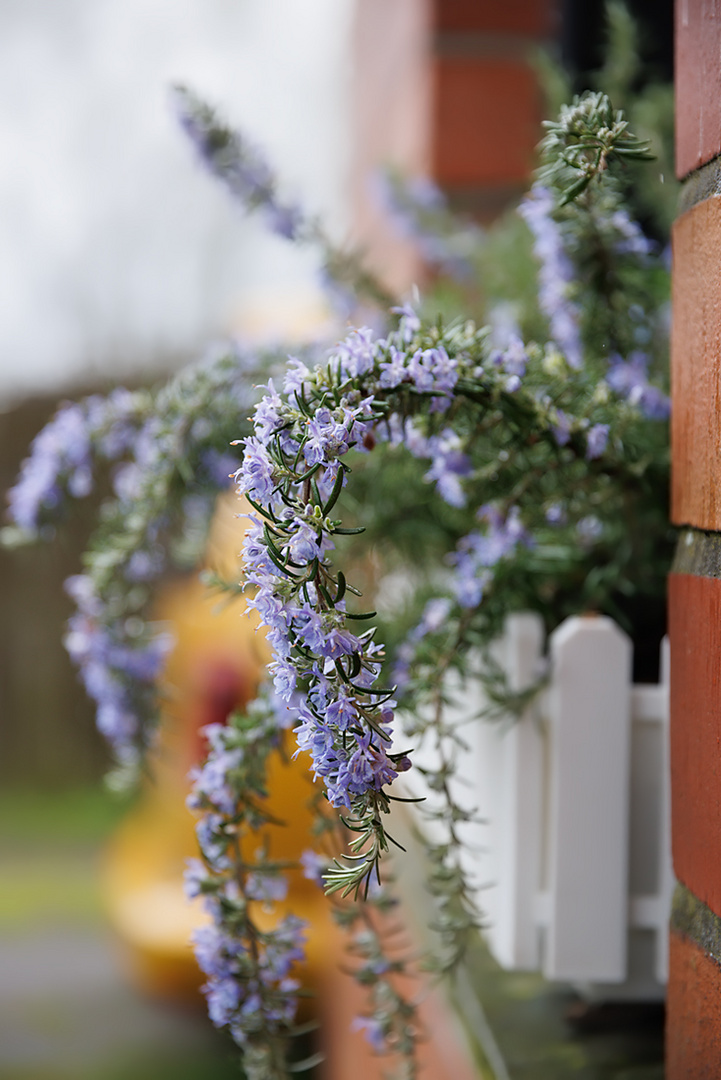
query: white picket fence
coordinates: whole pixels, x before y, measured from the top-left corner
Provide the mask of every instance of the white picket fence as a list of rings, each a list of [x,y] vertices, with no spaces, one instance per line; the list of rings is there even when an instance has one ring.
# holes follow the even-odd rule
[[[516,690],[530,685],[547,664],[549,684],[517,722],[474,720],[485,704],[479,683],[465,684],[449,713],[468,747],[459,756],[453,795],[462,806],[476,807],[484,823],[461,826],[466,844],[463,863],[476,884],[490,949],[504,969],[541,971],[548,979],[572,982],[590,999],[650,999],[663,997],[667,975],[667,927],[673,883],[670,852],[670,795],[668,748],[668,643],[662,645],[660,685],[631,684],[632,645],[626,635],[607,617],[572,617],[551,634],[547,658],[543,653],[543,627],[537,615],[511,615],[494,652]],[[431,805],[437,797],[426,789],[419,770],[410,770],[408,783],[414,795],[424,794]],[[424,746],[414,757],[417,764],[434,765],[435,752]]]

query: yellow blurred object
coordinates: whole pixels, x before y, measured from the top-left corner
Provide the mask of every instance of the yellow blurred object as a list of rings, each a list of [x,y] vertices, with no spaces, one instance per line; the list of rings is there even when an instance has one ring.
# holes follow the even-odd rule
[[[166,586],[158,600],[154,615],[170,626],[177,641],[166,666],[161,687],[165,700],[158,742],[150,763],[150,773],[137,804],[118,829],[107,850],[104,877],[106,904],[112,925],[126,946],[127,965],[136,983],[150,993],[177,998],[195,995],[203,977],[195,962],[189,940],[192,930],[208,919],[198,901],[191,903],[184,896],[182,878],[187,857],[198,854],[194,816],[186,807],[189,768],[203,758],[206,744],[199,730],[208,723],[223,722],[231,711],[252,699],[270,653],[263,637],[256,632],[257,623],[244,614],[244,602],[227,602],[210,593],[196,576]],[[270,813],[288,827],[270,826],[265,831],[273,859],[296,860],[304,849],[312,846],[312,816],[307,804],[314,791],[305,761],[286,761],[280,753],[270,755],[268,784]],[[337,940],[319,887],[292,870],[288,901],[267,918],[274,921],[288,910],[310,922],[306,983],[313,986],[335,949],[328,945]],[[237,516],[245,509],[236,497],[220,499],[208,545],[206,564],[231,581],[239,575],[239,556],[244,529]],[[262,910],[255,912],[259,922],[266,917]]]

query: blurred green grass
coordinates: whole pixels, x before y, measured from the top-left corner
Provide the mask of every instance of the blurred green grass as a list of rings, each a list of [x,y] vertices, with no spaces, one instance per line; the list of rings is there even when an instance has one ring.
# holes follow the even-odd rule
[[[0,850],[26,845],[34,847],[49,847],[58,843],[65,845],[96,844],[103,840],[120,820],[133,801],[129,796],[116,796],[101,784],[59,791],[24,788],[12,789],[6,788],[0,792]]]
[[[65,1070],[60,1066],[24,1069],[14,1066],[9,1072],[0,1067],[0,1080],[130,1080],[186,1080],[244,1080],[237,1062],[233,1057],[233,1051],[228,1049],[225,1058],[205,1053],[200,1056],[189,1058],[187,1054],[181,1056],[175,1054],[144,1056],[141,1060],[135,1054],[125,1057],[114,1055],[113,1061],[93,1064],[87,1068]]]
[[[11,968],[0,961],[0,994],[6,1009],[4,1036],[0,1038],[0,1080],[157,1080],[242,1080],[238,1051],[227,1038],[213,1029],[200,1002],[196,1012],[138,996],[127,987],[115,962],[110,935],[103,929],[104,915],[98,872],[105,842],[133,801],[115,796],[100,785],[59,791],[19,788],[0,792],[0,956],[28,955],[28,966],[38,968],[20,991],[13,986]],[[61,990],[49,967],[46,975],[40,942],[62,941],[69,931],[79,943],[107,958],[106,973],[97,987],[84,976],[77,977],[71,964]],[[57,957],[48,956],[47,964],[57,964]]]
[[[120,820],[130,804],[129,798],[118,798],[99,785],[58,792],[28,789],[4,790],[0,795],[0,930],[26,928],[34,922],[63,921],[97,921],[102,919],[102,907],[98,882],[98,865],[103,842]]]

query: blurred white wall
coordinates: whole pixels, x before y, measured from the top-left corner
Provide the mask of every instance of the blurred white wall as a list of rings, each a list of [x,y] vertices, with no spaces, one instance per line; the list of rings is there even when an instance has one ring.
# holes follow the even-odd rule
[[[312,258],[266,235],[259,223],[247,219],[218,183],[205,174],[169,108],[167,87],[178,80],[197,90],[268,150],[288,192],[324,214],[339,237],[348,228],[347,165],[349,158],[350,38],[356,0],[0,0],[0,406],[35,388],[62,388],[98,374],[116,377],[190,355],[212,336],[261,326],[277,309],[279,329],[293,324],[318,301]]]

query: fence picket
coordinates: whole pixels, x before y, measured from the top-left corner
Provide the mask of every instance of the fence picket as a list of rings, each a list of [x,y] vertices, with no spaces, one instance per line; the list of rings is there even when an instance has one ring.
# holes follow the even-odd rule
[[[543,971],[548,978],[581,981],[621,982],[626,978],[628,891],[631,642],[611,619],[572,617],[551,634],[550,647],[553,681],[549,697],[551,788],[549,854],[549,886],[552,906]]]
[[[536,889],[541,876],[541,824],[543,813],[543,742],[536,712],[533,705],[507,730],[495,733],[500,741],[500,783],[499,802],[492,812],[498,818],[498,873],[496,917],[488,932],[494,953],[502,966],[516,970],[536,970],[540,964],[539,937],[534,910]],[[530,613],[509,615],[503,642],[504,660],[510,688],[516,691],[523,690],[537,680],[543,647],[544,631],[541,618]]]

